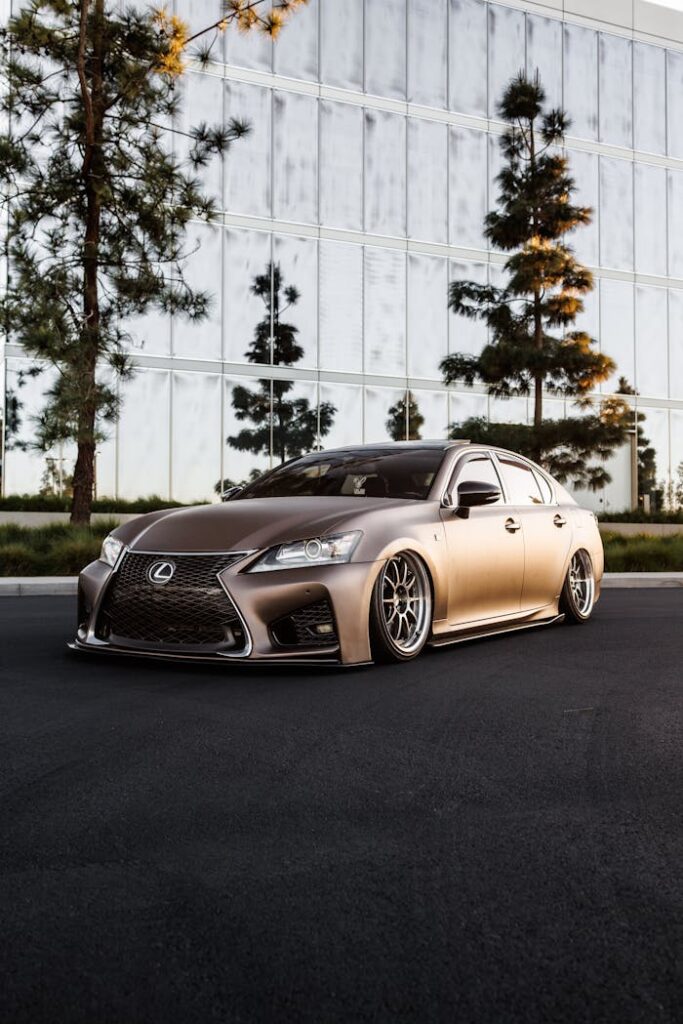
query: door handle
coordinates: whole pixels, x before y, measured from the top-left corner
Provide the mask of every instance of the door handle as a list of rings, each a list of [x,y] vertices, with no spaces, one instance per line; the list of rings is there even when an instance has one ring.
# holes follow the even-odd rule
[[[511,517],[505,520],[505,529],[509,532],[513,533],[517,531],[521,528],[521,523],[517,520]]]
[[[556,527],[560,528],[566,524],[566,519],[562,516],[560,514],[556,514],[553,519],[553,522]]]

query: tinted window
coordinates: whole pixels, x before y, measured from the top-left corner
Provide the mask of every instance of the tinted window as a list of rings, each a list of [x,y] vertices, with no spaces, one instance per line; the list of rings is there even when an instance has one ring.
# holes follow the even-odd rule
[[[500,488],[501,484],[497,473],[492,461],[488,456],[483,455],[478,457],[472,458],[467,460],[464,465],[457,473],[455,485],[455,493],[452,494],[452,500],[457,504],[457,488],[461,483],[473,481],[486,483],[498,488]],[[498,502],[491,502],[492,505]],[[498,500],[502,501],[502,497]]]
[[[238,499],[267,497],[324,496],[343,496],[397,498],[422,500],[427,497],[444,454],[442,449],[417,448],[402,451],[390,450],[363,450],[314,453],[292,461],[266,474],[246,488]]]
[[[500,457],[500,462],[507,491],[509,503],[515,505],[527,505],[542,504],[543,500],[539,485],[534,474],[530,468],[521,463]]]

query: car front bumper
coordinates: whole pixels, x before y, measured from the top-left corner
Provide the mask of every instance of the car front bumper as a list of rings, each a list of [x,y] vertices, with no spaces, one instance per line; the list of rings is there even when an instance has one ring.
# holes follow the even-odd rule
[[[92,562],[79,577],[78,624],[77,635],[70,647],[77,651],[164,658],[178,661],[266,663],[358,665],[370,662],[369,612],[372,589],[382,562],[350,562],[346,564],[250,573],[242,571],[245,561],[241,559],[217,575],[227,603],[232,603],[244,627],[245,643],[240,650],[230,650],[220,645],[155,642],[127,636],[104,636],[101,627],[107,594],[114,584],[121,562],[113,569],[101,561]],[[282,643],[274,624],[287,620],[290,615],[326,602],[331,610],[335,634],[328,644],[322,636],[310,642]],[[148,596],[143,586],[127,607],[127,619],[135,616],[135,600],[145,600]],[[169,553],[155,553],[158,558],[179,558]]]

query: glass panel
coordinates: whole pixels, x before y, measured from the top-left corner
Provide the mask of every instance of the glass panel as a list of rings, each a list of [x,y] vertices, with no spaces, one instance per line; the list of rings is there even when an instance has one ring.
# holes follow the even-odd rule
[[[320,128],[321,136],[320,211],[321,223],[329,226],[362,231],[363,122],[363,111],[361,107],[349,104],[321,100],[320,113]]]
[[[526,397],[500,398],[492,398],[489,399],[489,418],[491,422],[510,423],[525,423],[529,422],[528,411],[528,401]]]
[[[226,117],[247,120],[250,125],[250,133],[235,141],[225,159],[225,209],[230,212],[256,216],[270,217],[272,212],[271,205],[271,146],[272,90],[249,84],[227,81],[225,85],[226,93]]]
[[[319,244],[320,282],[320,369],[359,372],[362,368],[363,246],[321,240]]]
[[[601,390],[606,393],[616,390],[619,377],[625,377],[630,386],[634,386],[635,379],[634,330],[634,306],[633,285],[628,282],[602,279],[600,285],[600,306],[601,314],[600,337],[600,349],[617,363],[617,367],[613,377],[602,385]]]
[[[677,289],[669,289],[669,396],[674,399],[683,400],[683,290]],[[683,441],[683,434],[680,439]]]
[[[600,307],[599,303],[600,289],[601,282],[599,278],[594,278],[594,287],[592,291],[582,297],[583,304],[584,308],[582,312],[577,315],[575,322],[575,329],[585,331],[592,339],[599,339],[600,335]]]
[[[367,110],[365,114],[365,196],[364,226],[367,232],[405,237],[406,225],[406,120],[403,116],[383,111]]]
[[[273,380],[273,410],[272,453],[273,465],[278,465],[296,456],[308,453],[320,447],[320,434],[323,440],[328,434],[336,414],[336,408],[332,405],[325,406],[325,415],[318,424],[318,385],[311,381],[293,381]]]
[[[667,258],[665,241],[667,236],[667,218],[666,169],[646,164],[634,163],[635,212],[635,250],[636,272],[666,276],[667,270]]]
[[[666,105],[664,101],[666,84],[665,49],[634,41],[633,48],[634,80],[634,147],[638,150],[660,154],[666,153]]]
[[[683,171],[667,170],[668,182],[668,272],[670,277],[683,278]]]
[[[178,0],[174,0],[174,8],[175,14],[187,24],[190,30],[189,34],[192,35],[205,29],[219,20],[225,12],[221,0]],[[223,59],[222,37],[218,37],[212,51],[213,58],[219,61]],[[207,34],[196,41],[197,46],[201,46],[211,39],[211,33]],[[142,12],[146,12],[149,6],[145,3],[139,2],[132,5]],[[127,7],[131,5],[122,3],[120,7]],[[15,1],[14,6],[16,11],[17,5]]]
[[[318,32],[319,0],[312,0],[306,8],[294,12],[290,21],[279,34],[273,48],[274,73],[297,79],[318,80]]]
[[[447,106],[447,10],[448,0],[411,0],[408,6],[408,98],[410,102],[443,108]]]
[[[601,256],[601,266],[624,270],[633,270],[633,164],[628,161],[601,156],[600,161],[601,230],[600,234]]]
[[[376,387],[364,388],[364,443],[372,442],[405,439],[406,393],[403,389]]]
[[[445,439],[448,435],[448,393],[444,391],[412,389],[409,391],[408,418],[409,438],[414,439]]]
[[[366,0],[365,7],[365,91],[379,96],[404,99],[406,95],[406,0]]]
[[[363,85],[363,12],[364,0],[345,0],[343,17],[339,17],[338,0],[321,0],[321,80],[328,84],[343,88],[362,91]]]
[[[510,8],[490,5],[488,23],[488,98],[489,116],[498,118],[498,105],[508,84],[525,66],[525,17],[523,12]]]
[[[271,237],[268,233],[228,229],[225,236],[224,279],[223,293],[225,330],[224,357],[227,361],[243,362],[247,360],[258,326],[265,319],[270,317],[270,300],[254,294],[252,290],[258,278],[265,274],[269,274],[272,257]]]
[[[410,185],[408,192],[408,237],[435,242],[447,242],[447,161],[448,129],[446,124],[414,118],[408,118],[408,178]]]
[[[174,500],[190,502],[216,499],[215,489],[220,477],[221,442],[221,376],[216,374],[174,372],[172,376],[172,496]]]
[[[292,93],[275,92],[273,100],[274,140],[274,218],[316,224],[318,215],[317,176],[318,124],[317,99],[311,96]]]
[[[145,368],[136,370],[136,374],[122,385],[123,401],[119,425],[119,497],[131,499],[140,496],[158,495],[165,498],[170,492],[169,466],[170,452],[170,401],[170,374],[166,371]]]
[[[13,407],[13,415],[7,417],[6,449],[3,488],[3,494],[39,493],[48,464],[48,459],[58,460],[51,462],[57,473],[72,473],[72,466],[59,462],[61,454],[59,447],[45,454],[31,447],[36,442],[36,431],[35,418],[41,414],[45,405],[44,396],[56,377],[54,371],[47,370],[37,376],[25,376],[32,365],[31,361],[8,358],[6,362],[6,394]]]
[[[683,158],[683,52],[668,50],[666,55],[667,83],[667,151],[669,155],[678,158]]]
[[[570,171],[574,178],[576,185],[575,199],[577,203],[590,207],[593,211],[592,220],[589,225],[579,227],[568,236],[569,243],[574,249],[579,260],[591,266],[598,266],[600,262],[599,255],[599,158],[594,154],[582,151],[575,150],[569,152],[570,162]]]
[[[527,14],[526,24],[527,28],[527,73],[532,77],[538,73],[545,92],[547,105],[551,108],[562,107],[562,23],[558,20]]]
[[[450,0],[449,33],[449,109],[462,113],[483,116],[487,116],[487,8],[484,0]]]
[[[146,354],[169,355],[171,350],[171,317],[155,308],[141,316],[132,316],[126,319],[125,330],[129,340],[124,346],[130,350],[140,350]]]
[[[515,505],[531,505],[543,503],[542,495],[536,478],[531,469],[522,464],[502,457],[500,461],[509,503]]]
[[[455,126],[449,126],[449,244],[482,249],[487,248],[483,233],[483,223],[487,210],[487,135],[483,132]]]
[[[667,294],[665,289],[660,288],[636,285],[636,385],[639,395],[651,397],[668,397],[668,349],[667,326]]]
[[[442,258],[410,253],[408,259],[408,376],[440,380],[442,375],[438,365],[447,354],[448,336],[448,310],[447,306],[448,290],[448,261]]]
[[[463,353],[477,355],[481,352],[487,341],[487,327],[485,323],[461,315],[457,315],[449,311],[448,315],[449,333],[448,353]],[[450,281],[474,281],[480,284],[486,284],[488,280],[487,264],[452,260],[449,264]]]
[[[178,81],[175,87],[181,91],[181,98],[179,114],[176,120],[177,133],[173,135],[173,142],[178,158],[185,163],[192,145],[191,139],[187,137],[192,128],[203,122],[211,126],[222,124],[224,120],[223,99],[223,79],[214,75],[194,73],[188,70]],[[190,170],[200,178],[209,196],[220,205],[223,193],[223,172],[224,162],[219,155],[214,155],[204,167]],[[239,140],[231,150],[231,156],[239,144],[244,140]]]
[[[639,449],[639,464],[638,481],[639,505],[647,512],[656,512],[662,509],[666,498],[669,481],[669,413],[667,409],[649,408],[638,403]]]
[[[372,247],[365,248],[364,293],[364,368],[367,373],[405,375],[406,281],[406,253]]]
[[[564,24],[564,95],[570,103],[569,111],[572,121],[571,134],[580,138],[598,139],[598,84],[597,33],[590,29],[571,24]]]
[[[449,432],[450,436],[461,438],[466,437],[463,433],[463,426],[469,418],[487,418],[488,412],[488,399],[486,395],[468,391],[463,393],[449,392]]]
[[[246,377],[224,380],[223,445],[223,482],[225,488],[245,483],[269,469],[271,465],[270,451],[271,429],[272,381],[265,378],[261,379]]]
[[[249,68],[268,72],[272,71],[273,51],[273,41],[258,30],[244,33],[231,26],[225,33],[225,43],[226,63],[233,66]],[[289,26],[282,31],[289,31],[290,27],[295,34],[298,26]]]
[[[599,43],[599,80],[600,96],[599,101],[600,141],[630,148],[633,144],[632,110],[633,106],[632,85],[633,81],[632,56],[632,43],[628,39],[606,34],[600,34]]]
[[[672,506],[677,509],[683,509],[683,409],[670,409],[671,462]]]
[[[222,254],[223,228],[212,224],[200,224],[192,222],[188,227],[184,250],[192,254],[185,265],[185,277],[191,288],[210,294],[211,298],[208,315],[204,320],[194,322],[183,316],[174,316],[172,338],[173,354],[199,359],[220,359],[222,354],[221,348],[222,318]]]
[[[288,365],[317,366],[317,243],[317,239],[275,234],[273,246],[275,267],[281,273],[280,294],[275,293],[274,316],[281,328],[287,323],[296,329],[296,345],[303,349],[303,354],[292,360],[284,360]],[[296,299],[287,293],[290,288],[296,289]],[[283,335],[283,351],[288,347]],[[276,321],[273,335],[278,338]],[[277,353],[274,362],[278,362]]]
[[[322,411],[332,407],[336,410],[329,430],[322,440],[323,449],[363,443],[363,392],[360,386],[351,385],[320,383],[320,403]]]

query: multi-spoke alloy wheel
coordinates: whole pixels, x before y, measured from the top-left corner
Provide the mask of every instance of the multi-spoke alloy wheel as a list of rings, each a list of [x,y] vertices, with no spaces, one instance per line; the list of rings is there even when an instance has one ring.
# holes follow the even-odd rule
[[[426,570],[421,560],[410,552],[402,552],[389,559],[379,575],[375,589],[372,630],[380,655],[393,660],[407,660],[417,655],[428,638],[432,617],[432,599],[430,583]]]
[[[573,555],[569,566],[562,594],[561,606],[567,616],[574,622],[584,622],[590,617],[595,601],[595,580],[591,560],[586,551],[580,550]]]

